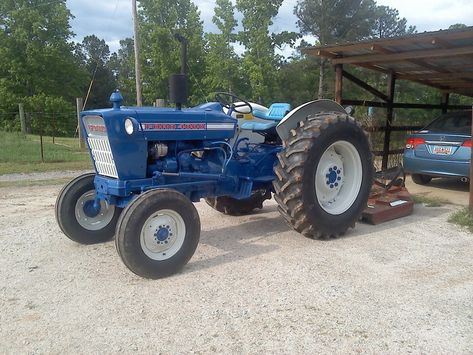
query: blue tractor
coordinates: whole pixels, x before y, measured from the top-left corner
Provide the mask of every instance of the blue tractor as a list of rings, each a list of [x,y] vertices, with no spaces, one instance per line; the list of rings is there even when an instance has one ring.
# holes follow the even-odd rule
[[[292,110],[289,104],[274,103],[267,111],[252,110],[254,105],[229,93],[217,93],[214,102],[184,109],[187,87],[185,74],[177,74],[170,79],[170,96],[177,105],[173,108],[122,107],[122,95],[117,91],[111,95],[112,108],[81,112],[81,124],[96,172],[79,176],[62,189],[56,203],[56,219],[63,233],[75,242],[89,244],[107,241],[115,236],[116,248],[125,265],[133,272],[143,277],[156,279],[174,274],[187,263],[195,252],[200,236],[200,218],[193,203],[202,199],[219,212],[231,215],[248,214],[262,207],[264,201],[274,196],[282,216],[293,229],[310,238],[331,237],[341,235],[358,220],[365,207],[372,184],[372,158],[369,141],[364,131],[337,103],[327,100],[311,101]],[[255,133],[264,138],[257,143],[241,136],[246,130]],[[239,123],[237,116],[252,113],[259,120]]]

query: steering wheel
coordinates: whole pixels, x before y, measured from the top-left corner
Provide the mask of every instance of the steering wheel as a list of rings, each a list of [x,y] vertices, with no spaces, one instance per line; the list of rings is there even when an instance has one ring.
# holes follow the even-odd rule
[[[248,113],[252,113],[253,109],[250,103],[240,98],[233,94],[226,92],[217,92],[215,95],[215,99],[224,107],[234,112],[242,114]],[[247,107],[249,108],[249,112],[243,112],[237,109],[242,108],[243,107]]]

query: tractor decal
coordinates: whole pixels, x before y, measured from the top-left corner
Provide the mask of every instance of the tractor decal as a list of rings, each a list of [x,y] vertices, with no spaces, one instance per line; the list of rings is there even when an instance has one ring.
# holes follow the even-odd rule
[[[142,123],[142,126],[145,131],[157,131],[180,130],[234,130],[234,123]]]

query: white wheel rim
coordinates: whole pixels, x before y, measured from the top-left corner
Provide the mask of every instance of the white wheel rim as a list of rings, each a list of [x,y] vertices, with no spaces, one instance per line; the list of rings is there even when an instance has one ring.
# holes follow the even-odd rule
[[[186,231],[185,223],[180,214],[173,210],[164,209],[154,213],[147,219],[142,228],[140,236],[140,242],[143,252],[152,259],[161,261],[169,259],[177,253],[181,248],[184,242]]]
[[[95,190],[90,190],[82,195],[77,201],[75,208],[75,213],[76,219],[80,226],[87,230],[94,231],[100,230],[106,227],[110,223],[113,218],[115,210],[115,205],[109,205],[105,200],[100,200],[100,210],[97,215],[92,217],[87,215],[84,209],[87,203],[92,203],[95,199]]]
[[[316,170],[315,181],[316,194],[318,202],[322,209],[328,213],[334,215],[339,215],[347,211],[354,203],[359,193],[361,187],[363,170],[360,156],[354,145],[346,141],[337,141],[327,148],[321,157]]]

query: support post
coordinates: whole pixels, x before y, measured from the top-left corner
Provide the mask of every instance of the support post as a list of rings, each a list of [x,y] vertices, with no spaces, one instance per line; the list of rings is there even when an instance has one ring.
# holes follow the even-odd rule
[[[396,79],[393,73],[390,73],[388,77],[388,82],[387,89],[388,87],[387,98],[387,115],[385,132],[382,162],[382,170],[388,169],[388,165],[390,146],[390,141],[391,129],[393,118],[393,106],[395,90],[395,85]]]
[[[442,94],[441,102],[442,110],[442,114],[443,114],[447,113],[449,101],[449,93],[445,92],[443,93]]]
[[[132,9],[134,29],[134,43],[135,65],[135,72],[136,90],[136,94],[137,106],[142,106],[141,80],[140,59],[140,51],[138,31],[138,27],[137,4],[137,0],[132,0]]]
[[[335,91],[335,100],[338,104],[342,105],[343,95],[343,65],[338,63],[335,67],[336,74]]]
[[[473,170],[473,165],[471,162],[473,162],[473,148],[471,148],[470,172],[470,179],[469,198],[469,207],[470,215],[473,216]],[[473,142],[473,124],[472,127],[472,133],[471,131],[472,137],[472,144]],[[472,121],[473,119],[473,106],[472,108]]]
[[[24,109],[24,104],[20,103],[19,106],[19,115],[20,119],[21,129],[22,134],[26,134],[27,132],[26,121]]]
[[[80,123],[80,112],[82,111],[83,103],[83,99],[81,98],[76,98],[77,121],[77,128],[79,140],[79,147],[80,149],[84,149],[85,147],[84,139],[83,138],[83,134]]]
[[[165,99],[156,99],[155,106],[158,107],[165,107]]]

